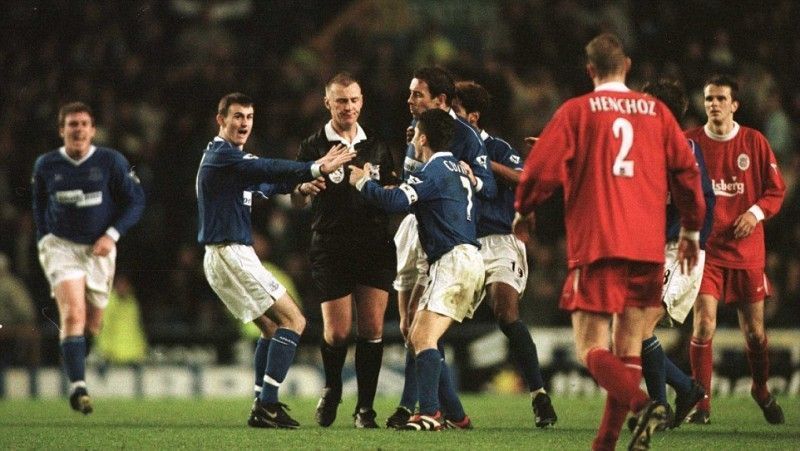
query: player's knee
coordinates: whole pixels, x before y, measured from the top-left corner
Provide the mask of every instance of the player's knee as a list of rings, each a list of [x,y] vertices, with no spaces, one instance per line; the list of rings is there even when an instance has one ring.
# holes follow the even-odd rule
[[[332,346],[336,347],[346,345],[348,342],[350,334],[348,330],[332,327],[326,327],[324,331],[324,338],[327,343]]]
[[[277,324],[278,328],[283,328],[291,330],[298,334],[302,334],[306,326],[306,320],[304,316],[298,312],[295,314],[287,315],[282,322]]]
[[[84,311],[77,309],[73,309],[62,314],[61,323],[63,329],[70,335],[82,334],[87,325]]]
[[[507,326],[519,320],[519,314],[513,309],[496,309],[494,313],[496,321],[500,327]]]
[[[763,329],[757,329],[745,331],[745,338],[748,349],[758,349],[762,348],[764,343],[766,340],[766,335]]]
[[[704,341],[710,340],[713,336],[715,332],[716,326],[716,321],[710,318],[702,318],[695,321],[695,325],[693,335],[698,338]]]

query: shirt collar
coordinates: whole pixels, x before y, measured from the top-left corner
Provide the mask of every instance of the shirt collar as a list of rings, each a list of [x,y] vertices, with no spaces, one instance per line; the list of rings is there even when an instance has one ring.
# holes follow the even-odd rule
[[[64,158],[75,166],[78,166],[90,158],[96,150],[96,146],[91,145],[86,155],[79,160],[75,160],[68,155],[64,146],[59,148],[59,152]]]
[[[608,91],[625,92],[629,92],[630,90],[624,83],[620,82],[608,82],[600,85],[596,86],[594,90],[595,92],[600,91]]]
[[[707,123],[704,127],[705,134],[711,139],[717,141],[723,142],[728,141],[736,137],[740,129],[740,125],[734,121],[733,126],[730,132],[724,135],[717,134],[710,130]]]
[[[483,141],[486,141],[491,136],[484,130],[480,130],[480,136]]]
[[[448,111],[448,113],[452,118],[457,119],[458,119],[458,117],[457,115],[451,107]]]
[[[339,141],[343,144],[347,145],[351,149],[358,143],[367,139],[366,133],[360,125],[361,124],[356,123],[357,131],[356,135],[352,142],[340,135],[335,131],[332,125],[332,119],[326,123],[324,128],[325,134],[328,141]]]

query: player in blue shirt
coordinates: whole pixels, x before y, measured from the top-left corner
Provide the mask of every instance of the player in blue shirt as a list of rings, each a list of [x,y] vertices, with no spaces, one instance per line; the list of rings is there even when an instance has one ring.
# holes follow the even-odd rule
[[[70,382],[70,406],[77,411],[87,415],[94,409],[85,382],[85,359],[87,352],[87,338],[98,334],[114,276],[117,242],[141,217],[145,202],[144,194],[137,177],[123,155],[113,149],[93,146],[92,141],[96,132],[92,111],[89,106],[79,102],[65,104],[59,111],[59,130],[64,146],[40,156],[35,162],[32,180],[32,202],[37,234],[39,259],[58,307],[60,319],[60,345],[66,373]]]
[[[260,347],[255,354],[256,383],[263,382],[260,394],[254,402],[248,423],[251,427],[274,428],[296,428],[300,425],[285,412],[285,404],[278,401],[278,388],[286,376],[305,325],[305,319],[285,288],[262,265],[252,247],[250,210],[253,192],[268,193],[289,192],[298,184],[332,172],[353,158],[345,146],[335,146],[324,156],[314,162],[299,162],[276,159],[259,158],[242,150],[252,130],[254,113],[252,99],[240,93],[230,93],[220,100],[216,118],[220,132],[205,150],[197,173],[196,188],[198,200],[199,225],[198,242],[205,245],[204,271],[210,285],[234,316],[244,322],[254,322],[261,331],[264,339],[271,337],[269,345]]]
[[[440,409],[439,388],[443,357],[438,348],[438,341],[453,322],[460,322],[472,315],[479,302],[484,276],[484,270],[475,232],[476,210],[473,188],[474,180],[467,165],[458,160],[446,150],[453,136],[455,123],[447,112],[435,107],[420,114],[412,141],[415,151],[415,158],[424,164],[396,189],[385,189],[370,178],[371,170],[368,164],[362,169],[351,166],[350,182],[371,202],[390,212],[412,212],[416,215],[420,242],[428,259],[430,280],[422,295],[407,336],[407,341],[413,352],[419,400],[419,413],[410,417],[401,430],[438,430],[446,427],[446,421]]]
[[[529,388],[534,416],[534,424],[538,427],[546,427],[555,424],[557,417],[548,394],[545,390],[538,359],[537,350],[526,325],[519,320],[519,302],[526,285],[528,276],[528,265],[525,245],[512,234],[512,224],[515,213],[514,206],[515,191],[523,165],[519,154],[505,141],[491,136],[480,128],[479,123],[482,112],[487,111],[490,100],[489,93],[480,85],[472,81],[461,81],[456,83],[456,91],[452,109],[461,117],[478,130],[486,146],[490,166],[497,180],[497,195],[494,199],[483,201],[480,206],[477,227],[477,235],[481,245],[481,252],[486,270],[485,291],[498,325],[509,341],[510,354]]]
[[[686,274],[682,272],[676,259],[680,227],[680,218],[676,207],[668,201],[667,210],[664,286],[662,300],[667,314],[664,319],[671,325],[675,322],[682,324],[691,310],[699,291],[703,270],[705,253],[704,248],[712,226],[716,199],[711,181],[707,173],[703,155],[696,142],[689,140],[700,170],[702,187],[706,206],[706,213],[699,243],[701,249],[696,267]],[[643,375],[650,398],[668,406],[665,384],[672,386],[676,392],[674,417],[672,427],[678,427],[697,403],[707,395],[702,386],[687,375],[666,356],[654,331],[657,324],[649,324],[650,337],[643,341],[641,354]],[[660,99],[679,121],[685,113],[688,105],[687,95],[675,81],[662,79],[646,84],[642,91]]]
[[[454,136],[448,148],[456,159],[467,163],[475,176],[477,197],[488,199],[494,198],[497,190],[494,178],[488,167],[485,146],[474,128],[454,114],[450,106],[455,90],[453,77],[444,69],[437,67],[423,67],[415,71],[409,87],[408,105],[414,120],[407,131],[409,141],[413,133],[415,122],[422,112],[432,109],[440,109],[449,113],[455,122]],[[407,216],[400,225],[395,236],[395,244],[397,251],[397,275],[393,284],[398,293],[398,309],[400,313],[401,332],[406,336],[420,295],[428,282],[426,257],[418,241],[416,217],[412,214]],[[407,355],[404,385],[399,408],[387,419],[387,427],[398,427],[405,424],[415,406],[417,399],[413,367],[413,356],[409,351]],[[442,395],[445,401],[446,416],[451,427],[468,428],[471,424],[456,396],[449,396],[455,393],[448,366],[444,365],[442,372]],[[421,167],[422,163],[416,159],[413,145],[408,144],[404,164],[404,179]]]

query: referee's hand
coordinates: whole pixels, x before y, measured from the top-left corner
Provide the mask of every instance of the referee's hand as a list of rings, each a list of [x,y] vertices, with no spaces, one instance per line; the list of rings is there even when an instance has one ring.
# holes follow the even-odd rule
[[[301,194],[305,196],[316,196],[322,191],[326,189],[326,183],[324,177],[319,177],[309,182],[305,182],[299,185],[297,191]]]

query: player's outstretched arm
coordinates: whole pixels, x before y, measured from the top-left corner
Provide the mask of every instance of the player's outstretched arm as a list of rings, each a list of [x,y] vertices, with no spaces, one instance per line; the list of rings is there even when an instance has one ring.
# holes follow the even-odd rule
[[[324,174],[329,174],[335,171],[344,164],[352,160],[356,153],[343,144],[333,145],[326,155],[316,161],[316,163],[320,165],[320,172]]]

